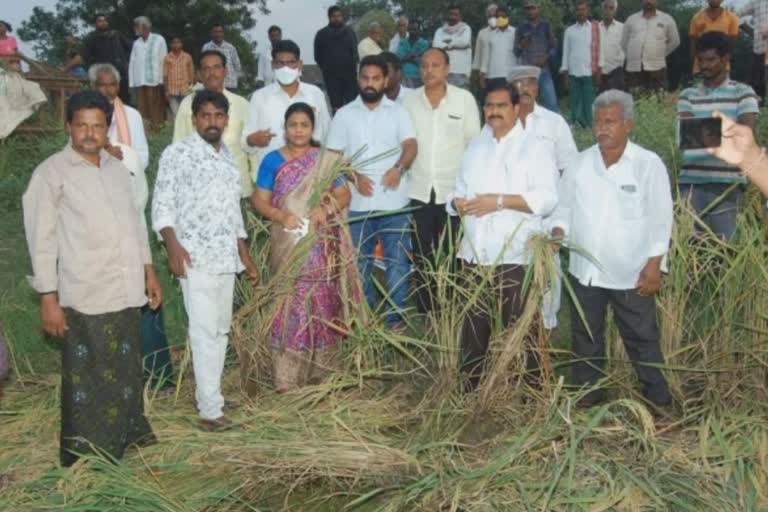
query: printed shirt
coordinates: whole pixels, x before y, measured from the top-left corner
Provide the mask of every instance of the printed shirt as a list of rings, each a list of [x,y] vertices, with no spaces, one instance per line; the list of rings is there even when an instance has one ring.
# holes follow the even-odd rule
[[[418,146],[418,153],[408,172],[409,183],[408,190],[408,197],[427,203],[430,201],[431,191],[435,191],[435,200],[437,204],[445,203],[449,194],[453,190],[465,148],[480,132],[480,116],[475,98],[465,90],[446,83],[446,93],[435,110],[426,97],[424,87],[418,88],[404,100],[403,105],[410,116],[415,130]]]
[[[516,31],[515,52],[523,65],[532,65],[539,66],[539,61],[544,57],[551,59],[555,57],[557,53],[557,40],[550,24],[543,21],[534,26],[527,22],[520,25]],[[525,49],[520,49],[519,45],[520,41],[524,37],[531,37]]]
[[[483,265],[510,264],[527,264],[532,256],[526,252],[526,243],[530,236],[545,232],[543,218],[554,209],[558,201],[557,192],[558,174],[553,156],[542,147],[538,141],[527,135],[518,121],[511,131],[498,141],[491,130],[484,130],[469,146],[464,154],[454,189],[449,195],[446,205],[447,212],[454,216],[458,213],[453,209],[452,202],[455,198],[471,199],[483,194],[521,195],[533,213],[527,213],[511,209],[496,211],[480,217],[466,216],[462,219],[464,231],[457,256],[467,262]]]
[[[518,60],[514,52],[515,32],[515,28],[510,26],[504,30],[498,29],[491,32],[488,36],[483,53],[482,61],[480,70],[489,78],[506,78],[513,67],[517,65]]]
[[[190,255],[192,267],[211,274],[236,273],[243,269],[238,252],[238,240],[246,237],[240,203],[239,171],[227,146],[222,144],[219,152],[196,133],[191,136],[166,148],[161,156],[152,201],[152,223],[154,231],[158,232],[167,227],[173,228],[180,243]]]
[[[650,258],[667,254],[673,222],[673,208],[668,174],[663,162],[657,155],[628,141],[625,150],[618,162],[606,168],[598,146],[594,145],[581,153],[565,171],[559,183],[559,204],[550,221],[550,226],[563,228],[568,245],[579,249],[570,251],[569,271],[582,285],[622,290],[635,289],[640,273]],[[666,271],[666,262],[662,262],[662,269]]]
[[[564,34],[563,45],[563,55],[560,72],[566,72],[570,75],[578,77],[592,76],[592,67],[593,59],[592,50],[593,46],[592,41],[592,37],[593,27],[591,22],[586,21],[582,24],[576,23],[568,27]]]
[[[182,51],[178,56],[172,52],[168,53],[164,60],[164,84],[166,93],[175,96],[186,95],[193,84],[195,80],[195,74],[194,65],[191,56],[187,53]]]
[[[424,52],[429,48],[429,44],[427,40],[420,38],[412,45],[409,38],[405,38],[400,43],[395,54],[400,58],[402,63],[403,75],[410,78],[419,78],[421,62]],[[416,61],[402,61],[403,57],[409,54],[413,54],[417,55]]]
[[[472,32],[470,26],[463,22],[459,22],[463,26],[455,33],[451,34],[443,27],[439,28],[435,33],[432,44],[433,47],[445,49],[449,55],[450,65],[450,73],[467,75],[471,74],[472,56]],[[450,40],[450,42],[445,41]],[[452,49],[447,48],[452,47]]]
[[[713,19],[707,14],[707,10],[703,9],[691,19],[689,30],[689,37],[696,39],[706,32],[711,31],[721,32],[734,39],[738,36],[739,28],[739,18],[733,13],[725,8],[717,18]],[[696,56],[694,56],[693,74],[697,74],[700,70],[698,61]],[[730,71],[730,61],[728,61],[727,67]]]
[[[213,50],[218,51],[225,55],[226,61],[227,75],[225,81],[224,87],[234,89],[238,87],[238,80],[241,74],[242,68],[237,49],[230,43],[224,40],[220,46],[213,41],[209,41],[202,46],[202,51]]]
[[[313,109],[315,116],[314,139],[322,144],[328,131],[330,116],[324,94],[318,87],[308,83],[300,82],[296,94],[292,97],[287,94],[279,83],[275,82],[254,92],[249,103],[248,114],[241,138],[242,149],[246,152],[256,156],[260,159],[268,153],[285,145],[284,131],[285,113],[289,106],[295,103],[302,102],[306,103]],[[249,146],[246,138],[253,132],[268,129],[275,134],[268,146],[262,148]]]
[[[674,19],[666,13],[657,10],[652,18],[645,18],[642,12],[634,13],[625,21],[622,39],[622,48],[626,56],[626,70],[630,72],[649,71],[656,71],[666,68],[666,57],[680,45],[679,33]]]
[[[34,275],[29,280],[38,293],[58,292],[59,305],[92,315],[118,311],[131,307],[139,307],[146,303],[144,265],[151,264],[151,256],[145,224],[139,222],[129,172],[121,162],[102,150],[98,167],[87,161],[68,144],[64,149],[48,158],[36,168],[22,198],[25,231]]]
[[[625,56],[621,43],[624,24],[614,20],[610,25],[606,25],[604,22],[600,22],[600,43],[599,66],[603,74],[608,74],[616,69],[624,66]]]
[[[249,106],[248,101],[244,98],[225,89],[222,92],[229,102],[229,119],[228,124],[222,135],[222,140],[231,152],[241,175],[241,195],[245,198],[251,195],[254,174],[258,168],[258,161],[254,155],[250,155],[242,150],[241,139]],[[174,122],[173,142],[178,142],[197,133],[192,121],[192,102],[195,95],[188,95],[181,103]]]
[[[134,41],[130,57],[129,72],[129,87],[135,87],[149,86],[151,87],[163,84],[164,59],[167,54],[167,47],[164,38],[158,34],[150,33],[146,41],[140,36]]]
[[[753,89],[748,85],[728,79],[719,86],[709,89],[703,86],[688,88],[681,92],[677,104],[677,113],[689,113],[696,117],[711,117],[712,111],[717,110],[727,115],[733,119],[737,119],[740,115],[750,113],[759,114],[758,99]],[[746,183],[746,179],[740,176],[738,168],[729,165],[713,155],[708,154],[703,148],[699,150],[685,150],[679,178],[679,183]]]
[[[414,128],[408,114],[404,108],[385,97],[375,109],[369,109],[358,95],[355,100],[338,110],[332,121],[327,141],[327,148],[344,153],[358,173],[373,179],[374,184],[373,197],[362,196],[353,184],[351,188],[352,195],[349,209],[356,212],[397,210],[408,205],[408,173],[402,176],[398,188],[385,190],[381,183],[383,175],[396,164],[402,152],[402,143],[409,139],[415,138]]]

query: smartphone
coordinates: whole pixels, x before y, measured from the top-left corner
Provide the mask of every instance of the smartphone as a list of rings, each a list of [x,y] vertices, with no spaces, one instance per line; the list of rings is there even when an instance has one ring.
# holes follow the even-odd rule
[[[717,147],[721,146],[722,124],[722,118],[708,117],[706,118],[683,118],[679,120],[678,129],[678,135],[679,147],[684,150],[695,149],[701,149]]]

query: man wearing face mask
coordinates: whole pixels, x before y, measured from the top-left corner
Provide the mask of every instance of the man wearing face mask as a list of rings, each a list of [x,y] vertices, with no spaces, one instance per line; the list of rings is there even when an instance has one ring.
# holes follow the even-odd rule
[[[290,40],[283,40],[276,43],[272,52],[272,66],[276,82],[254,92],[251,98],[246,122],[242,135],[242,146],[243,150],[260,158],[268,153],[285,145],[284,130],[284,116],[287,109],[292,103],[303,102],[311,106],[315,113],[315,122],[314,139],[323,143],[330,121],[330,117],[323,92],[317,86],[300,81],[303,64],[300,58],[300,50],[297,44]]]
[[[487,41],[490,34],[496,27],[496,12],[497,8],[496,4],[490,4],[487,8],[486,12],[488,20],[488,26],[481,29],[478,33],[475,44],[475,51],[471,70],[479,72],[481,71],[481,66],[484,53],[486,50]]]
[[[496,29],[489,34],[481,63],[480,82],[481,87],[488,88],[499,84],[504,85],[510,71],[518,63],[514,52],[515,28],[509,25],[509,13],[505,7],[498,7],[496,13]]]
[[[384,95],[389,72],[386,61],[380,56],[368,56],[361,60],[358,82],[361,92],[358,98],[338,111],[331,125],[327,143],[327,148],[344,153],[349,160],[356,156],[351,165],[357,169],[349,177],[354,184],[350,206],[350,234],[359,251],[358,264],[367,300],[371,307],[376,307],[376,288],[372,279],[372,274],[376,242],[380,239],[386,264],[386,287],[389,297],[381,304],[387,313],[387,325],[400,330],[404,327],[402,316],[408,291],[409,255],[411,251],[410,214],[402,211],[409,203],[406,173],[417,154],[417,144],[412,123],[407,111]]]

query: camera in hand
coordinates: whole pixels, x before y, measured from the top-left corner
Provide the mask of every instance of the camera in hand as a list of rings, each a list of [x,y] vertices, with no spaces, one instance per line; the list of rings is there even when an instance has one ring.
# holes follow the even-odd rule
[[[701,149],[719,147],[721,143],[722,125],[722,119],[713,117],[708,117],[704,118],[683,118],[679,120],[679,147],[684,150],[693,149]]]

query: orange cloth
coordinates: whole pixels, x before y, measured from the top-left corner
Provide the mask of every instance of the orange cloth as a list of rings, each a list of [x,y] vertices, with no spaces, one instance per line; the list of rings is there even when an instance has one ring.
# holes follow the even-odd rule
[[[707,10],[703,9],[692,18],[689,30],[689,36],[693,39],[697,39],[706,32],[711,31],[716,31],[721,32],[734,39],[738,36],[739,24],[739,20],[738,16],[725,8],[717,18],[713,19],[707,14]],[[693,74],[699,73],[699,65],[697,59],[694,58]],[[727,68],[730,69],[730,62]]]
[[[117,138],[119,143],[132,147],[130,130],[125,110],[124,105],[120,98],[116,97],[113,103],[113,114],[117,132]]]

